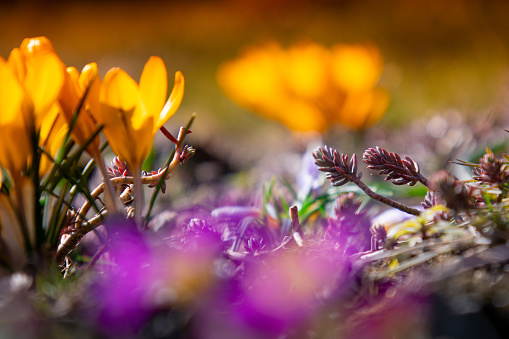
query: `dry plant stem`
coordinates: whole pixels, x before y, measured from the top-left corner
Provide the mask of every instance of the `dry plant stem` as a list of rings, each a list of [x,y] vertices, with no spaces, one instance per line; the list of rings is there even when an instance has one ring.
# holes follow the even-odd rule
[[[292,223],[292,233],[293,238],[299,247],[303,247],[304,245],[303,238],[303,234],[300,223],[298,215],[298,210],[297,206],[291,206],[289,210]]]
[[[143,227],[142,218],[143,209],[144,205],[144,194],[143,185],[141,179],[141,168],[136,168],[133,174],[134,193],[135,195],[134,199],[135,207],[134,214],[135,212],[135,221],[139,228]]]
[[[103,217],[106,213],[103,212],[84,223],[84,217],[93,205],[87,200],[78,211],[78,216],[76,222],[76,229],[57,252],[56,259],[58,265],[62,264],[65,258],[77,245],[83,236],[91,230],[101,222]],[[139,177],[141,184],[157,184],[160,180],[164,180],[165,169],[156,174],[147,176]],[[180,159],[183,149],[183,142],[182,145],[176,149],[173,159],[166,172],[166,176],[176,169],[180,163]],[[109,180],[114,187],[120,187],[123,185],[131,185],[135,182],[134,177],[116,177]],[[97,200],[104,191],[105,184],[103,182],[91,192],[91,197]],[[182,127],[179,132],[178,141],[185,137],[185,128]]]
[[[429,189],[429,190],[433,191],[431,183],[428,179],[421,174],[419,174],[419,181]]]
[[[104,243],[94,255],[90,261],[86,268],[87,271],[91,269],[100,258],[103,254],[107,252],[107,248],[105,244]]]
[[[87,200],[83,205],[78,211],[78,215],[76,221],[76,229],[80,228],[84,217],[92,206],[91,202]],[[95,200],[99,198],[99,195],[103,193],[105,184],[103,182],[91,192],[90,196]]]
[[[166,138],[173,142],[177,146],[180,139],[181,138],[177,138],[177,140],[163,125],[160,129],[160,130]],[[192,132],[189,130],[188,129],[186,134],[190,134]]]
[[[174,157],[168,168],[167,174],[171,173],[180,164],[181,158],[182,153],[184,148],[183,140],[185,137],[187,133],[185,128],[181,127],[179,131],[178,138],[175,151]]]
[[[115,187],[119,187],[123,185],[130,185],[134,184],[134,177],[116,177],[109,180]],[[87,200],[78,211],[79,215],[76,223],[78,229],[83,221],[83,216],[86,215],[92,206],[92,204]],[[144,176],[140,178],[141,184],[156,184],[160,181],[162,177],[163,171],[160,173],[149,176]],[[101,183],[99,186],[94,189],[91,193],[91,197],[98,200],[99,196],[104,192],[105,183]],[[172,171],[171,166],[166,173],[168,174]]]
[[[160,130],[166,138],[167,138],[171,141],[176,145],[178,144],[178,140],[173,137],[173,135],[163,126],[161,126]]]
[[[114,187],[119,187],[123,185],[130,185],[134,184],[134,177],[117,177],[109,179]],[[160,172],[160,173],[148,176],[144,176],[140,178],[142,184],[157,184],[161,180],[164,170]],[[87,200],[78,211],[80,215],[76,222],[78,228],[83,221],[82,216],[86,215],[92,206],[92,204]],[[91,198],[97,199],[104,191],[104,183],[102,183],[91,192]],[[173,171],[176,166],[172,168],[171,164],[167,172],[167,175]]]
[[[108,175],[105,163],[104,162],[104,158],[99,154],[94,158],[103,178],[103,182],[105,186],[105,200],[107,209],[112,212],[116,214],[119,210],[118,201],[115,197],[113,186],[110,180],[108,180]]]
[[[319,170],[327,173],[326,178],[330,180],[333,186],[341,186],[349,182],[353,182],[367,194],[371,198],[394,208],[396,208],[406,213],[418,216],[421,212],[414,208],[410,207],[378,194],[372,191],[361,179],[362,173],[358,172],[356,155],[354,154],[349,162],[348,156],[341,154],[336,150],[327,146],[323,147],[320,147],[312,153],[315,159],[315,165],[317,165]],[[418,172],[418,169],[414,169],[413,172]]]
[[[357,177],[353,176],[349,179],[353,182],[366,193],[369,197],[373,199],[381,202],[389,206],[400,210],[406,213],[414,215],[419,216],[421,212],[417,209],[400,203],[389,198],[380,195],[374,192]]]
[[[55,260],[56,260],[57,265],[61,266],[65,261],[66,256],[77,246],[82,237],[99,225],[108,211],[102,211],[101,213],[92,218],[86,222],[86,224],[76,228],[74,232],[70,235],[60,247],[57,251]]]

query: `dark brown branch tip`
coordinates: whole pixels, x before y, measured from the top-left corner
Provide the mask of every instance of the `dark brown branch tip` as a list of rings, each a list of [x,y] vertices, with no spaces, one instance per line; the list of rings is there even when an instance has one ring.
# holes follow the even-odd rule
[[[357,158],[355,153],[350,160],[348,156],[344,154],[341,154],[336,150],[325,145],[324,147],[319,147],[313,152],[313,156],[315,159],[315,163],[320,171],[327,173],[326,178],[331,181],[332,186],[340,186],[360,178],[362,174],[357,172]]]
[[[488,149],[488,151],[480,158],[478,166],[472,169],[473,178],[479,182],[498,186],[502,189],[509,180],[509,170],[503,159],[498,159],[492,151]]]
[[[369,169],[378,171],[378,175],[386,175],[385,180],[392,180],[393,184],[398,185],[403,185],[407,184],[412,186],[419,182],[429,187],[429,181],[421,175],[418,163],[406,155],[402,157],[395,153],[391,153],[377,146],[376,148],[368,148],[363,154],[363,162],[367,164]]]
[[[421,202],[421,206],[425,209],[431,208],[439,203],[436,193],[432,192],[433,191],[428,191],[425,197],[423,202]]]
[[[176,145],[178,144],[178,140],[163,126],[161,126],[160,130],[166,138],[172,142]],[[187,130],[187,133],[185,134],[190,134],[192,133],[191,130]]]
[[[327,146],[323,146],[316,149],[313,153],[315,163],[320,171],[327,173],[326,178],[331,181],[332,186],[340,186],[352,181],[370,197],[387,205],[401,210],[407,213],[415,215],[419,215],[420,211],[414,208],[402,204],[380,195],[374,192],[365,184],[361,181],[362,173],[358,171],[356,154],[354,154],[350,160],[347,155],[342,154],[340,155],[338,151]],[[393,157],[402,161],[397,155],[392,155],[384,150],[377,148],[377,150],[371,149],[373,154],[371,157],[374,165],[383,165],[385,160]],[[415,166],[413,161],[409,158],[404,158],[405,162],[414,167],[417,172],[419,166]],[[426,179],[422,177],[418,180],[426,183]],[[383,171],[389,169],[389,175],[392,171],[390,168],[380,169]],[[401,182],[406,179],[397,177]],[[370,158],[370,152],[364,155]],[[379,156],[375,155],[382,154]]]

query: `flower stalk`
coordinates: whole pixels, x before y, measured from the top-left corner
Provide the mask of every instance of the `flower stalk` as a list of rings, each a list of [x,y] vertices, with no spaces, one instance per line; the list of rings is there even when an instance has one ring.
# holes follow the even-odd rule
[[[420,211],[412,207],[403,204],[376,193],[369,188],[361,179],[362,173],[357,171],[357,159],[355,153],[352,157],[350,161],[348,161],[348,156],[343,154],[340,155],[338,151],[332,148],[326,147],[319,147],[312,153],[315,159],[315,163],[320,171],[328,173],[327,174],[326,178],[330,180],[333,186],[341,186],[349,182],[356,184],[360,188],[371,198],[387,205],[391,207],[396,208],[406,213],[414,215],[419,215]]]

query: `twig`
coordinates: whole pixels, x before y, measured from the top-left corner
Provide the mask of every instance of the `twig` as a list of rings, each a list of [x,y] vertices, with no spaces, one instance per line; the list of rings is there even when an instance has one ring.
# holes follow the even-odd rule
[[[296,243],[299,247],[303,247],[304,246],[303,235],[300,223],[299,221],[298,210],[297,206],[291,206],[289,210],[290,216],[292,223],[292,236]]]
[[[420,211],[412,207],[410,207],[386,197],[380,195],[371,190],[361,179],[362,173],[357,171],[357,159],[355,153],[349,162],[348,155],[341,154],[341,156],[337,150],[324,146],[326,147],[320,147],[313,152],[315,163],[318,167],[319,170],[327,173],[326,178],[330,180],[333,186],[340,186],[352,181],[370,197],[387,205],[400,210],[406,213],[418,216],[420,215]]]
[[[373,191],[365,184],[358,178],[353,178],[352,181],[360,188],[370,197],[375,200],[379,201],[389,206],[400,210],[406,213],[414,215],[419,216],[421,212],[417,209],[403,204],[386,197],[378,194]]]
[[[116,187],[120,187],[124,185],[130,185],[134,184],[134,177],[128,176],[130,177],[117,177],[109,179],[112,184]],[[157,184],[164,176],[164,171],[153,175],[143,176],[142,175],[141,179],[142,184]],[[83,216],[87,214],[92,205],[89,201],[86,201],[78,211],[79,211],[80,216],[77,220],[77,228],[83,220]],[[104,191],[104,183],[100,183],[91,193],[91,198],[97,199]],[[167,173],[168,174],[174,170],[176,166],[173,168],[169,167]]]
[[[55,260],[57,265],[61,266],[65,260],[67,256],[78,244],[83,237],[89,232],[99,225],[107,211],[106,210],[87,221],[86,224],[75,228],[75,231],[66,238],[64,242],[61,243],[57,250]]]
[[[85,270],[90,270],[93,266],[100,258],[103,254],[107,252],[107,247],[104,243],[94,255],[91,260],[87,266]]]
[[[97,225],[101,222],[106,213],[104,212],[97,215],[93,218],[84,222],[84,218],[92,206],[91,202],[87,200],[78,211],[78,214],[76,222],[76,229],[66,240],[57,251],[56,258],[57,264],[60,265],[68,254],[74,249],[82,238]],[[168,177],[168,175],[176,169],[180,162],[180,157],[184,148],[182,142],[177,145],[173,159],[168,167],[156,174],[140,177],[142,184],[156,184]],[[134,184],[134,177],[117,177],[109,179],[113,186],[117,188],[126,185],[130,185]],[[95,201],[104,191],[105,184],[103,182],[92,191],[90,195]],[[185,128],[181,128],[179,135],[179,140],[183,139],[187,133],[184,133]]]
[[[401,157],[396,153],[391,153],[377,146],[376,148],[368,148],[363,154],[363,161],[367,164],[369,169],[377,170],[379,175],[388,175],[384,180],[393,180],[393,184],[398,185],[403,185],[407,184],[411,186],[415,185],[418,181],[429,188],[431,187],[429,180],[424,177],[420,172],[420,168],[417,162],[405,155]]]

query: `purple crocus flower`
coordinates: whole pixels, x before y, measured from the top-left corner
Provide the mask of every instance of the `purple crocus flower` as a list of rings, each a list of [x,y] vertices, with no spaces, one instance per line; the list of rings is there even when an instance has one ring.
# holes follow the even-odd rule
[[[108,255],[111,259],[111,265],[104,265],[93,288],[92,294],[97,308],[96,319],[99,329],[108,335],[127,335],[135,333],[149,318],[154,310],[145,301],[146,286],[150,283],[147,279],[148,268],[147,264],[151,259],[151,249],[147,240],[134,223],[123,219],[113,219],[108,222],[107,227],[109,239]]]
[[[156,311],[177,305],[197,303],[200,298],[215,282],[214,261],[222,251],[220,238],[213,232],[202,231],[197,225],[191,227],[189,239],[180,246],[174,247],[163,238],[153,233],[139,231],[134,223],[126,220],[112,220],[106,225],[109,240],[108,252],[103,261],[110,259],[108,263],[97,266],[97,277],[91,291],[94,301],[94,311],[97,326],[106,336],[128,336],[137,333]]]
[[[353,254],[369,250],[371,243],[371,235],[370,230],[371,222],[365,211],[359,210],[360,206],[360,202],[355,200],[353,193],[339,195],[336,203],[335,214],[335,218],[328,218],[328,224],[325,229],[325,235],[327,239],[335,243],[338,252],[348,257]]]
[[[253,338],[278,338],[285,334],[303,331],[312,326],[314,313],[319,310],[321,305],[319,296],[326,295],[334,290],[338,282],[344,274],[343,266],[337,255],[325,248],[318,249],[298,249],[286,251],[279,251],[255,257],[243,262],[243,272],[227,284],[228,288],[224,288],[216,296],[212,297],[206,309],[200,317],[203,323],[199,330],[199,337],[208,338],[234,338],[238,337]]]

